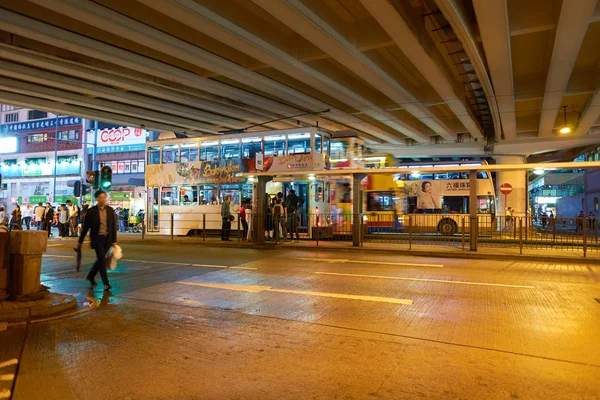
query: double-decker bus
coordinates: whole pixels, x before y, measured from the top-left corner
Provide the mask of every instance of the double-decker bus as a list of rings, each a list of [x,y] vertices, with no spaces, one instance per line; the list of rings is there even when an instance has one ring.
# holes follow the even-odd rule
[[[328,183],[315,179],[314,175],[286,177],[286,172],[297,171],[321,171],[329,168],[331,135],[316,128],[295,128],[289,129],[226,135],[220,137],[176,138],[174,134],[161,134],[158,141],[148,142],[146,147],[147,155],[146,177],[147,197],[146,225],[148,234],[171,234],[171,225],[175,235],[184,235],[205,230],[221,229],[220,205],[226,195],[231,197],[232,213],[236,213],[243,199],[253,199],[255,180],[237,177],[239,173],[272,172],[275,179],[267,184],[267,194],[273,196],[280,191],[286,194],[293,188],[300,198],[301,222],[308,223],[307,214],[314,213],[318,206],[322,210],[328,210]],[[266,210],[253,210],[257,213],[264,214]]]
[[[469,207],[470,181],[468,172],[445,172],[425,173],[411,172],[420,168],[433,167],[472,166],[475,170],[486,161],[470,162],[463,161],[454,163],[432,163],[425,165],[414,165],[406,166],[406,173],[368,176],[363,183],[363,195],[366,224],[370,233],[405,232],[408,224],[407,215],[411,216],[411,228],[413,232],[438,233],[445,235],[453,235],[460,231],[463,217],[470,213]],[[491,174],[487,172],[477,172],[477,211],[481,224],[489,225],[494,222],[495,210],[495,192]]]

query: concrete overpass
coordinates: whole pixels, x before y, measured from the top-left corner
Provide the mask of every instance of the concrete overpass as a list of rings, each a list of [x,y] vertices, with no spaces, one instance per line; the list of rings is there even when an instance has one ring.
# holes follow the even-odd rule
[[[600,143],[600,51],[600,6],[598,0],[547,1],[473,0],[323,0],[93,0],[0,0],[0,102],[128,125],[206,136],[292,115],[329,110],[325,113],[272,122],[259,129],[316,124],[331,131],[353,129],[377,145],[398,155],[524,155]],[[572,132],[563,136],[559,132],[566,124]]]

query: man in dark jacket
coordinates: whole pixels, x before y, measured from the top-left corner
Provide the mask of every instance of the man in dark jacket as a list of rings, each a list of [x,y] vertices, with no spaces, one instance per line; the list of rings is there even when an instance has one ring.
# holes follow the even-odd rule
[[[52,207],[51,203],[47,202],[46,205],[42,219],[42,228],[43,230],[47,230],[49,238],[51,235],[51,231],[54,215],[54,211]]]
[[[86,278],[92,286],[96,286],[95,276],[99,271],[103,282],[105,291],[109,291],[111,287],[108,280],[107,273],[107,263],[106,254],[109,248],[117,243],[117,224],[114,209],[107,205],[107,194],[100,190],[94,195],[98,205],[90,208],[86,213],[82,231],[78,243],[78,249],[80,248],[88,231],[90,232],[91,246],[96,252],[97,259]]]

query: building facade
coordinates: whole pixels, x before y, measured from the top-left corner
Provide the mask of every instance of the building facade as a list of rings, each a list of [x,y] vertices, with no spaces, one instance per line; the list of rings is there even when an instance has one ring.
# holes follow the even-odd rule
[[[24,109],[6,105],[1,105],[0,173],[2,178],[0,189],[0,202],[4,204],[45,202],[60,203],[73,198],[73,189],[68,183],[81,178],[83,172],[85,156],[82,138],[86,121],[82,118],[70,116],[61,116],[35,110]]]

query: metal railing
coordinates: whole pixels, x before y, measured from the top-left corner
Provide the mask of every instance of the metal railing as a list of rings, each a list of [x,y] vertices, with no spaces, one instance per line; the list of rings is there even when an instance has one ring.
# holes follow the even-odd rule
[[[542,249],[583,251],[585,256],[588,252],[600,252],[599,233],[600,224],[598,218],[562,217],[554,218],[516,217],[481,215],[474,217],[462,214],[447,215],[431,214],[391,215],[372,215],[337,213],[291,214],[286,217],[247,211],[245,220],[249,226],[247,231],[239,214],[234,214],[228,230],[225,226],[225,237],[240,241],[257,238],[259,242],[276,243],[304,240],[314,241],[317,245],[321,242],[348,242],[361,246],[365,243],[406,245],[409,249],[416,245],[436,245],[471,250],[496,247],[526,249]],[[158,228],[150,232],[144,224],[143,231],[146,236],[156,234],[174,236],[200,236],[205,242],[207,237],[223,237],[223,221],[220,214],[196,213],[160,214]],[[262,225],[264,232],[255,232],[258,225]]]

